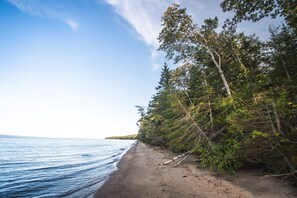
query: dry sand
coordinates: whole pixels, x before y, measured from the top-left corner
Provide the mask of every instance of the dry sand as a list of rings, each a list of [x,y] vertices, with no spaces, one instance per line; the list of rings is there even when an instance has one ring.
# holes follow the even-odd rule
[[[126,153],[118,164],[118,171],[112,174],[109,179],[99,190],[94,197],[99,198],[172,198],[182,198],[199,197],[208,198],[219,197],[226,198],[253,197],[278,198],[297,197],[297,189],[284,181],[277,180],[273,178],[268,178],[260,179],[264,175],[259,171],[252,170],[246,171],[240,171],[236,177],[230,175],[221,177],[215,173],[203,168],[199,167],[198,163],[193,162],[193,158],[189,158],[184,162],[176,167],[172,167],[176,162],[163,166],[163,162],[170,160],[174,155],[157,147],[153,147],[139,142]]]

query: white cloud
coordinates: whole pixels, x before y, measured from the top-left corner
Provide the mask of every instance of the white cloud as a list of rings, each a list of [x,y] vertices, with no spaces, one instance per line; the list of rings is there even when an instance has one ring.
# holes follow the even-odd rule
[[[32,15],[36,15],[42,17],[58,20],[66,24],[74,31],[76,31],[79,27],[78,23],[69,17],[68,18],[66,12],[62,7],[62,10],[60,5],[53,3],[53,1],[49,1],[45,0],[42,1],[38,0],[26,0],[28,1],[20,0],[5,0],[7,1],[16,7],[20,10],[24,12]]]
[[[172,5],[172,3],[178,3],[182,7],[186,7],[188,11],[193,17],[196,22],[202,23],[204,19],[217,16],[224,19],[226,18],[226,14],[222,12],[219,6],[219,2],[215,0],[204,1],[200,0],[193,1],[189,0],[136,0],[104,0],[113,7],[114,7],[115,11],[127,21],[137,32],[140,38],[150,47],[154,49],[157,49],[159,45],[157,38],[161,30],[161,18],[163,14],[166,10],[168,6]]]
[[[153,68],[155,71],[159,66],[155,62],[158,57],[158,53],[156,51],[159,45],[157,38],[161,29],[161,17],[163,13],[171,3],[166,0],[104,0],[114,8],[116,13],[123,17],[133,28],[137,33],[139,39],[141,40],[150,48]]]
[[[158,48],[158,43],[157,38],[159,33],[161,29],[161,17],[163,13],[169,5],[166,0],[136,0],[138,1],[132,0],[104,0],[109,4],[113,6],[116,12],[129,22],[129,23],[137,32],[141,40],[142,40],[150,47],[156,49]]]
[[[209,18],[213,18],[217,16],[219,19],[220,26],[222,25],[225,19],[232,17],[232,13],[224,13],[220,7],[220,3],[216,0],[170,0],[103,0],[112,6],[115,10],[115,12],[125,19],[132,27],[138,34],[139,38],[150,48],[153,68],[155,70],[158,64],[154,63],[157,61],[159,54],[156,50],[159,45],[157,38],[161,29],[161,17],[165,10],[166,11],[167,7],[173,3],[178,3],[182,8],[186,7],[188,12],[193,18],[195,23],[199,25],[203,24],[204,20]],[[268,29],[269,24],[266,19],[264,23],[264,21],[256,23],[244,23],[241,25],[239,25],[239,31],[244,31],[249,34],[257,33],[261,39],[265,39],[269,36]]]
[[[140,39],[150,48],[153,70],[157,70],[160,66],[156,63],[160,55],[160,53],[156,51],[158,49],[159,45],[157,38],[161,30],[161,18],[163,14],[166,10],[168,6],[172,5],[172,3],[178,3],[182,7],[186,7],[189,13],[193,16],[194,20],[200,24],[207,18],[214,17],[219,14],[223,14],[219,7],[219,3],[215,0],[205,1],[199,0],[195,1],[185,0],[144,0],[105,0],[105,2],[109,4],[114,8],[115,12],[125,19],[132,27],[137,33]]]
[[[65,20],[66,24],[68,24],[74,32],[75,31],[79,28],[79,26],[76,22],[69,18]]]

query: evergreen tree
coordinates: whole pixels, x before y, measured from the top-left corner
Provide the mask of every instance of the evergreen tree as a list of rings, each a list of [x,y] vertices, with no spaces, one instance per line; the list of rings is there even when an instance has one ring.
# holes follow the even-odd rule
[[[161,44],[159,50],[165,51],[168,59],[183,64],[171,71],[165,63],[162,70],[159,83],[146,111],[143,107],[138,107],[141,118],[138,122],[139,130],[138,138],[145,142],[166,147],[176,152],[189,151],[201,156],[204,165],[217,169],[221,172],[228,171],[233,172],[246,162],[260,164],[267,170],[288,175],[297,175],[297,161],[296,155],[297,145],[297,102],[296,37],[296,33],[293,26],[292,18],[287,9],[288,4],[266,5],[271,0],[261,1],[252,9],[250,2],[242,1],[225,0],[222,5],[225,10],[237,10],[233,23],[227,20],[221,32],[217,32],[218,18],[206,19],[201,27],[193,23],[191,16],[187,14],[186,9],[181,9],[176,3],[169,7],[162,18],[163,28],[159,37]],[[266,43],[259,40],[256,35],[247,36],[243,33],[236,33],[236,23],[246,19],[258,20],[270,13],[274,15],[283,14],[290,25],[284,25],[278,28],[271,28],[271,39]],[[241,8],[237,5],[247,6]]]

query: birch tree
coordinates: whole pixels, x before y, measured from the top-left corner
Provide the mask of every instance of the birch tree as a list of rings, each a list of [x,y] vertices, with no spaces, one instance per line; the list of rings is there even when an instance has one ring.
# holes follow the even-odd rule
[[[173,4],[173,6],[169,7],[162,17],[162,24],[163,28],[158,38],[161,44],[159,50],[165,51],[168,59],[174,59],[175,63],[182,61],[184,62],[188,61],[193,62],[198,61],[201,56],[207,55],[211,60],[215,66],[218,72],[223,83],[224,88],[227,96],[231,97],[231,90],[222,68],[222,61],[221,56],[218,50],[217,42],[219,35],[215,31],[218,25],[218,18],[205,20],[205,24],[200,28],[195,24],[193,22],[191,16],[186,13],[186,9],[181,9],[178,4]]]

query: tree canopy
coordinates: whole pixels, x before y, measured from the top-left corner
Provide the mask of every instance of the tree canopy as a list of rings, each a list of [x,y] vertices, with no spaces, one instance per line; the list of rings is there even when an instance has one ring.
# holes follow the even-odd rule
[[[223,11],[235,11],[235,15],[232,20],[236,23],[240,22],[243,20],[248,20],[257,21],[265,17],[270,17],[274,18],[278,16],[284,17],[286,22],[293,28],[294,28],[296,33],[297,27],[297,0],[248,0],[250,1],[242,0],[224,0],[221,4]]]
[[[185,8],[181,8],[176,3],[169,7],[162,17],[162,30],[159,36],[160,45],[159,49],[165,52],[168,60],[173,60],[179,66],[171,70],[165,62],[156,91],[147,108],[138,107],[141,117],[138,122],[139,130],[138,137],[141,141],[165,147],[177,152],[185,152],[189,151],[200,156],[204,165],[217,170],[222,173],[226,171],[234,172],[244,164],[250,163],[260,165],[268,171],[281,173],[285,176],[296,176],[297,170],[297,159],[296,155],[297,145],[297,43],[294,19],[292,13],[296,11],[295,1],[260,0],[258,4],[253,1],[241,1],[225,0],[220,4],[225,11],[232,10],[236,12],[233,22],[238,23],[242,20],[251,20],[256,21],[269,15],[273,17],[280,15],[284,16],[286,23],[279,27],[270,27],[270,40],[263,42],[255,35],[247,35],[242,32],[237,32],[235,25],[227,21],[221,31],[217,31],[219,18],[207,19],[200,26],[195,23]]]

